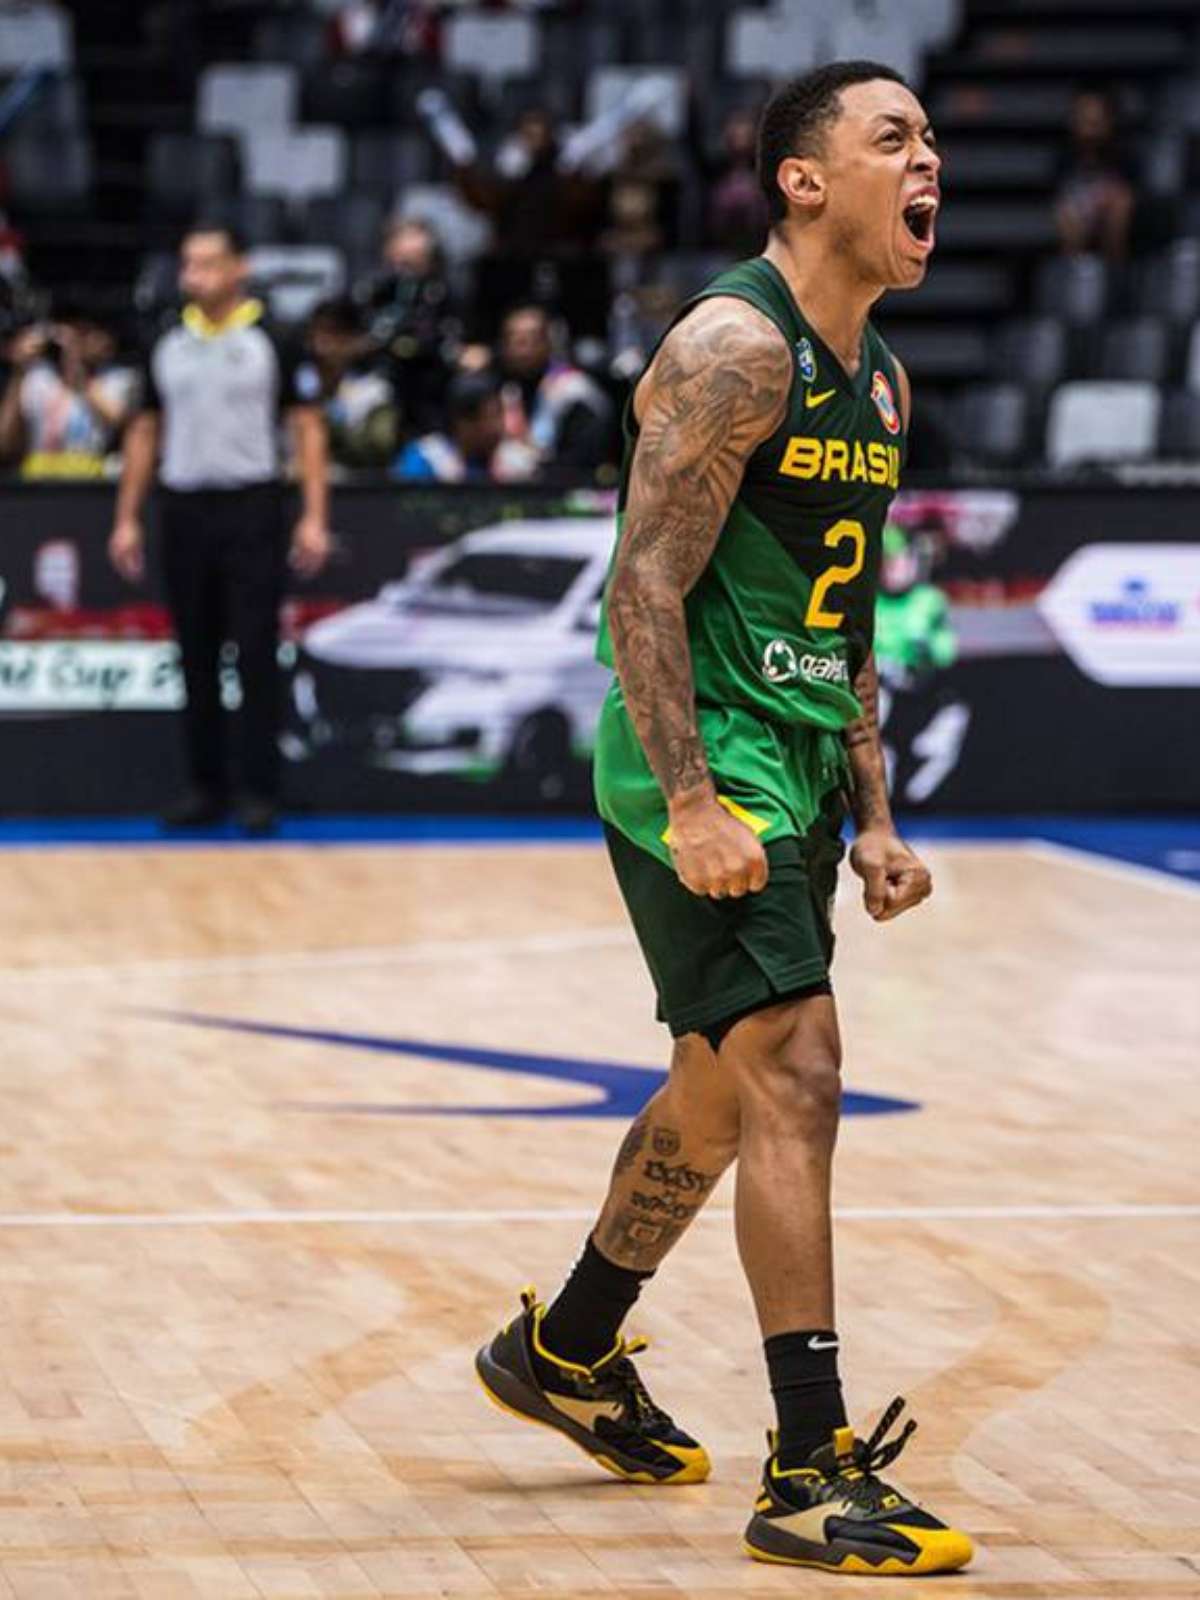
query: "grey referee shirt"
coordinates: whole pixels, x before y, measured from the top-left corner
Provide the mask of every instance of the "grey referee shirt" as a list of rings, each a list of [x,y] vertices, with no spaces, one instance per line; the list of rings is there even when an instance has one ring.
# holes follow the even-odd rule
[[[145,362],[142,405],[162,414],[159,477],[164,487],[179,491],[240,488],[277,481],[281,471],[279,424],[284,409],[306,403],[296,390],[295,365],[282,343],[263,321],[264,309],[259,301],[248,298],[221,324],[213,324],[196,306],[186,305],[179,320],[156,339]]]

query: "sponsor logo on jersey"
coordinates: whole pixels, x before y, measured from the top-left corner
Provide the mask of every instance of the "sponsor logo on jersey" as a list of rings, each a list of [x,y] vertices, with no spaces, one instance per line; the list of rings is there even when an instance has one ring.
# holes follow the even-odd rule
[[[1193,543],[1146,543],[1087,545],[1071,555],[1037,599],[1038,610],[1074,663],[1094,681],[1115,686],[1200,686],[1200,550]]]
[[[846,661],[836,656],[828,656],[811,653],[799,654],[788,640],[777,638],[770,641],[764,651],[762,665],[763,676],[771,683],[780,684],[802,681],[812,683],[825,682],[844,685],[849,684],[849,673]]]
[[[816,376],[816,363],[813,348],[809,339],[805,335],[796,344],[798,367],[802,379],[809,384],[814,383]]]
[[[788,439],[778,470],[781,474],[804,480],[855,482],[869,483],[894,489],[899,487],[900,447],[876,442],[864,443],[837,438],[822,439],[808,436],[793,436]]]
[[[811,391],[806,392],[805,399],[805,405],[807,409],[814,409],[822,405],[834,395],[835,389],[831,388],[816,394]]]
[[[882,421],[888,432],[894,435],[899,433],[901,424],[891,387],[884,373],[876,369],[873,374],[870,394]]]

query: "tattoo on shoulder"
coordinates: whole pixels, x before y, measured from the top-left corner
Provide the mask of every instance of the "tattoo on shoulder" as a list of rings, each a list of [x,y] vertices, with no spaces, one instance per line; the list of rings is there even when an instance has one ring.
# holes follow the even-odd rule
[[[609,613],[618,670],[626,700],[651,766],[667,798],[708,781],[708,766],[697,730],[683,603],[709,561],[750,455],[780,422],[793,376],[793,357],[782,335],[759,313],[738,302],[717,300],[700,306],[666,340],[655,361],[631,473],[625,525],[609,592]]]
[[[668,337],[656,360],[631,476],[627,537],[621,551],[632,558],[653,552],[686,589],[694,582],[707,560],[737,490],[748,457],[779,423],[793,376],[793,358],[781,334],[758,313],[738,302],[715,301],[699,308]]]

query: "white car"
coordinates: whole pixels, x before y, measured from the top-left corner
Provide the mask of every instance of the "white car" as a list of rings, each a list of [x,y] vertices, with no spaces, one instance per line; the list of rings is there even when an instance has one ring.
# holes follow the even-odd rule
[[[503,771],[530,799],[554,800],[565,792],[574,758],[590,755],[598,713],[611,676],[594,658],[602,592],[615,535],[611,516],[514,521],[471,532],[436,554],[412,578],[385,585],[376,597],[314,623],[301,641],[291,686],[293,713],[282,747],[291,760],[311,759],[332,747],[356,752],[369,764],[417,775],[448,775],[485,781]]]

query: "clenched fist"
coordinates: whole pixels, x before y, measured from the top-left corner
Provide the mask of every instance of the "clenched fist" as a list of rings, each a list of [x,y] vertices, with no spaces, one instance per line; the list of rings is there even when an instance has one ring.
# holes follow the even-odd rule
[[[932,893],[932,880],[929,870],[910,848],[890,829],[880,828],[861,831],[851,849],[849,858],[852,869],[864,882],[864,905],[870,917],[879,922],[889,920],[922,902]]]
[[[669,844],[678,878],[692,893],[719,899],[740,897],[763,889],[769,876],[765,851],[752,830],[729,813],[708,789],[674,797],[669,806],[670,825]]]

